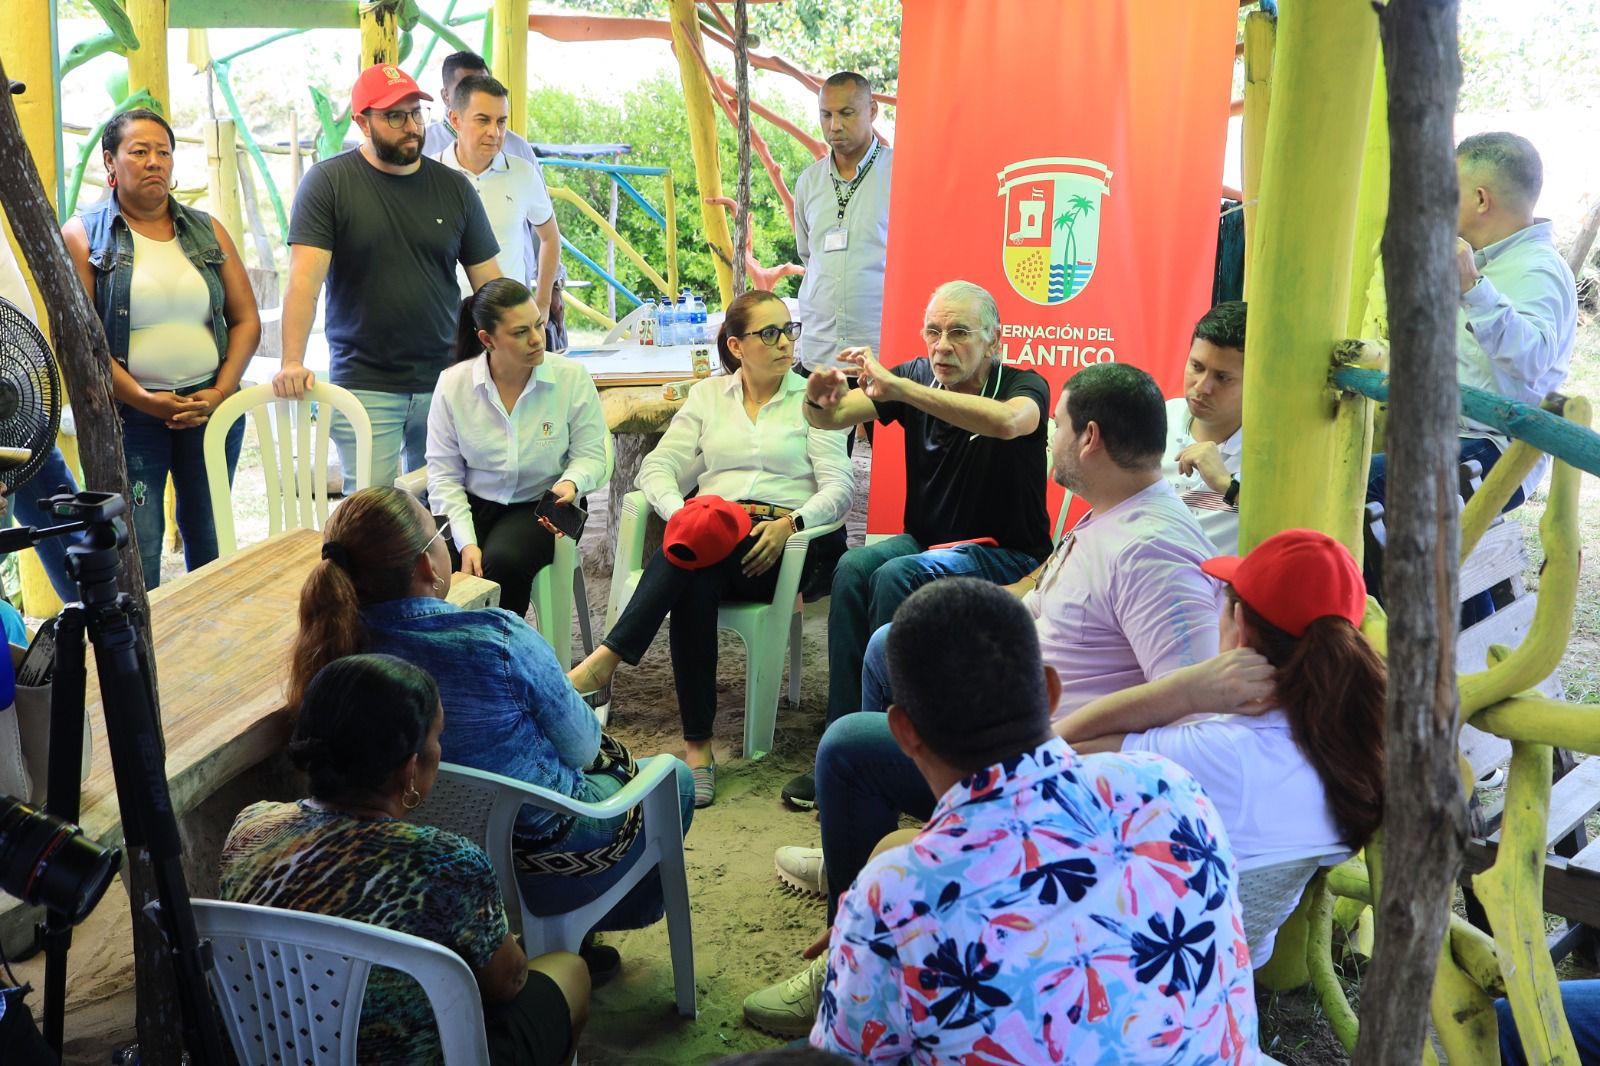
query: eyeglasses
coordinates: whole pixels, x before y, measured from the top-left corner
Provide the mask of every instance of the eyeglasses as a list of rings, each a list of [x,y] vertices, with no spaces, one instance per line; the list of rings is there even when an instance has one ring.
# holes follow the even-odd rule
[[[922,329],[921,333],[926,343],[932,345],[946,339],[952,344],[958,345],[966,342],[976,335],[977,331],[964,327],[957,326],[944,330],[929,326]]]
[[[736,335],[741,337],[758,336],[764,344],[770,347],[776,346],[780,335],[787,336],[791,341],[799,339],[804,325],[797,321],[791,321],[782,326],[769,326],[757,331],[748,332]]]
[[[428,540],[419,554],[426,554],[431,547],[432,543],[448,533],[450,526],[450,518],[446,515],[436,513],[433,517],[437,527],[436,533]]]
[[[408,120],[413,121],[420,127],[425,127],[427,120],[427,112],[425,108],[419,107],[411,110],[393,110],[378,112],[369,109],[366,113],[371,117],[376,116],[383,118],[389,127],[394,130],[400,130],[404,128]]]

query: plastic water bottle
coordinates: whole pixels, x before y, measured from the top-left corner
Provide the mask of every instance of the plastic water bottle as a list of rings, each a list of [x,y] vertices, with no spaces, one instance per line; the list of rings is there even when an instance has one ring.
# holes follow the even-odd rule
[[[690,307],[690,318],[692,338],[690,343],[698,345],[709,344],[707,304],[699,295],[694,295]]]
[[[637,338],[640,346],[651,346],[656,343],[656,339],[659,311],[655,301],[651,299],[645,301],[637,326]]]
[[[675,299],[668,297],[662,300],[659,307],[657,345],[670,346],[677,344],[677,305]]]
[[[674,343],[678,345],[689,345],[694,343],[694,337],[692,319],[692,309],[693,295],[689,288],[685,287],[678,298],[675,316],[675,338]]]

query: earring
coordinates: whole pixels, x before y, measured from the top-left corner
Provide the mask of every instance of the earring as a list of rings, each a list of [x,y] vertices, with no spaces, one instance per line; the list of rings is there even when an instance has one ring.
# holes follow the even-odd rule
[[[108,172],[107,177],[107,186],[110,188],[115,188],[117,184],[115,174],[114,172]]]
[[[408,787],[402,798],[402,804],[405,809],[410,810],[416,809],[422,801],[422,797],[419,791],[415,787],[414,781]]]

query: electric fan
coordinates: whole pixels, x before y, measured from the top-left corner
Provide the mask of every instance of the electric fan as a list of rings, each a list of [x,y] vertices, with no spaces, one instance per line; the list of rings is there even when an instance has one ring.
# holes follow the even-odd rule
[[[44,337],[31,320],[12,304],[0,297],[0,481],[13,490],[33,477],[51,453],[58,432],[61,409],[61,386],[56,364]]]

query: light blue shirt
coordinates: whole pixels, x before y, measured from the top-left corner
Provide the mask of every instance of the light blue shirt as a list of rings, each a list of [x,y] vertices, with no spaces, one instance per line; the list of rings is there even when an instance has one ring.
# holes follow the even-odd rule
[[[831,152],[803,171],[795,185],[795,232],[798,256],[805,267],[798,296],[799,318],[806,328],[796,344],[796,355],[808,370],[830,367],[839,351],[852,346],[871,346],[876,353],[880,343],[893,151],[879,141],[873,165],[847,203],[843,224],[838,220],[839,208],[833,179],[839,177]],[[845,247],[833,251],[826,235],[841,227],[846,235]]]

